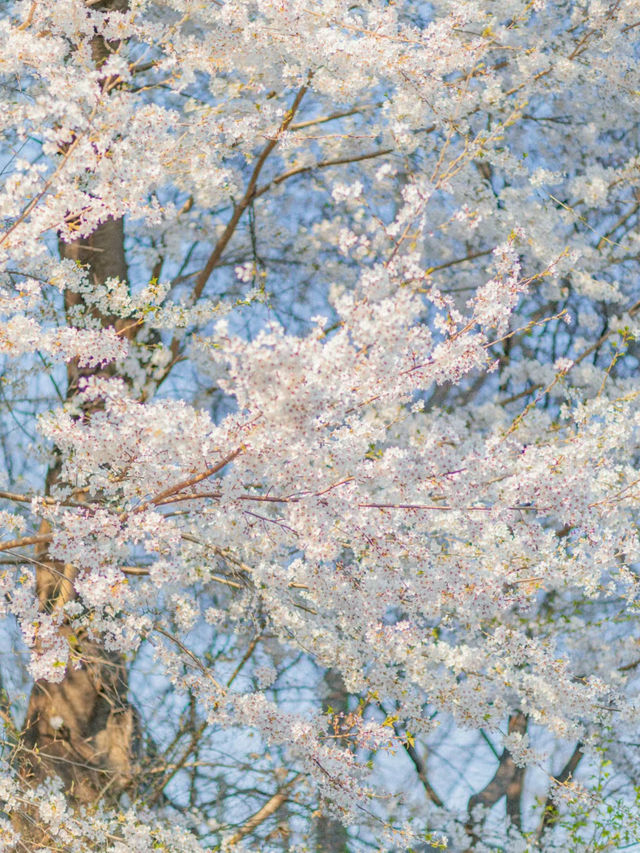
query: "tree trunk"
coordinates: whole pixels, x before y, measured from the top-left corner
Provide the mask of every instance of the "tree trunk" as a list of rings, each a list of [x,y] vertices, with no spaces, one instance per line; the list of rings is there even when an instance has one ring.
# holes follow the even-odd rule
[[[316,820],[315,835],[316,853],[345,853],[348,849],[348,837],[346,828],[340,821],[326,814],[320,814]],[[338,671],[331,669],[324,674],[324,689],[326,704],[332,708],[336,714],[348,711],[348,696],[342,676]]]
[[[88,805],[102,799],[113,802],[123,790],[131,786],[134,778],[134,747],[136,740],[136,714],[127,701],[128,682],[126,666],[122,656],[106,650],[99,640],[73,634],[64,618],[59,631],[72,648],[71,660],[63,680],[57,683],[40,680],[34,684],[29,701],[22,740],[16,750],[16,759],[22,779],[33,787],[56,775],[61,780],[65,793],[72,803]],[[120,219],[106,219],[89,237],[68,243],[59,242],[60,257],[74,260],[85,268],[89,281],[96,287],[113,277],[126,282],[128,277],[124,246],[124,222]],[[45,546],[36,555],[36,588],[41,610],[52,613],[58,611],[75,596],[74,584],[76,568],[51,559]],[[112,374],[112,368],[81,368],[75,360],[68,364],[66,402],[76,397],[82,377]],[[17,820],[24,845],[29,849],[39,849],[47,835],[28,817]],[[116,47],[97,35],[92,41],[92,55],[98,68]],[[60,478],[61,460],[58,455],[46,474],[45,492],[49,494]],[[135,335],[124,322],[93,312],[103,327],[114,326],[131,338]],[[73,325],[72,309],[83,306],[82,295],[67,291],[65,301],[69,325]],[[92,7],[120,11],[126,8],[126,0],[106,0]],[[84,406],[79,417],[91,417],[91,406]]]
[[[75,802],[88,804],[102,797],[114,798],[133,781],[134,712],[127,702],[127,672],[122,656],[106,651],[97,641],[72,635],[70,627],[63,621],[60,631],[72,648],[72,660],[63,680],[57,684],[42,680],[35,683],[30,697],[22,742],[18,752],[22,777],[34,786],[53,774],[61,778],[66,794]],[[60,245],[61,256],[82,262],[95,286],[112,276],[125,280],[127,274],[124,253],[124,233],[122,220],[107,220],[88,239]],[[47,612],[56,612],[75,596],[74,584],[75,568],[50,559],[45,548],[37,555],[36,586],[40,607]],[[105,371],[100,368],[80,369],[75,361],[68,365],[67,401],[77,394],[79,379]],[[58,458],[47,471],[46,488],[47,494],[59,479],[60,463]],[[67,310],[77,304],[82,298],[71,292],[66,299]],[[100,317],[102,325],[111,325],[111,318]],[[81,417],[91,416],[89,411],[83,411]]]

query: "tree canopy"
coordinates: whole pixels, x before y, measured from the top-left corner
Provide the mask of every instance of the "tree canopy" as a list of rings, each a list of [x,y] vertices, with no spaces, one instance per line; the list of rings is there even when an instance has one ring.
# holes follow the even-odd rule
[[[0,849],[22,851],[392,851],[591,851],[632,847],[640,837],[639,693],[640,307],[640,10],[630,0],[6,0],[0,20],[0,453],[1,718]]]

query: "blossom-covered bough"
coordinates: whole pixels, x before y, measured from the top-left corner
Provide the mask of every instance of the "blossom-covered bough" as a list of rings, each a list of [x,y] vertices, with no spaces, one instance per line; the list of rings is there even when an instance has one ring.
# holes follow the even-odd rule
[[[638,376],[640,13],[634,0],[439,0],[425,5],[411,0],[24,0],[5,4],[0,26],[2,136],[0,209],[1,503],[2,667],[1,849],[11,850],[428,850],[600,850],[637,841],[640,634],[637,625],[640,384]]]

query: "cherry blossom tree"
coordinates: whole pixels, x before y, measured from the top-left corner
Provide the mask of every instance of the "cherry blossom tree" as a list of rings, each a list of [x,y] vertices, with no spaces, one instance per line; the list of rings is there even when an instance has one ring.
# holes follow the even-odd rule
[[[1,141],[0,326],[2,671],[1,849],[126,851],[602,850],[633,844],[640,835],[638,536],[640,394],[638,335],[640,14],[635,0],[67,0],[6,2],[0,22]]]

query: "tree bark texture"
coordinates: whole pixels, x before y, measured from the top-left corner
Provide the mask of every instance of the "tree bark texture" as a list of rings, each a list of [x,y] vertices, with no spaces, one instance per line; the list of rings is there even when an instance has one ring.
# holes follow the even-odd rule
[[[59,632],[70,646],[71,658],[64,678],[58,684],[41,679],[34,684],[29,701],[22,738],[16,749],[15,758],[21,776],[28,785],[36,786],[54,775],[61,780],[66,794],[73,803],[89,805],[103,799],[114,801],[124,789],[131,786],[134,778],[137,717],[127,698],[128,686],[127,668],[122,656],[106,650],[100,640],[73,633],[67,620],[62,618]],[[59,242],[60,257],[72,259],[85,268],[90,283],[97,287],[112,277],[128,282],[123,219],[110,218],[101,223],[91,235],[69,243]],[[56,613],[75,597],[74,583],[77,571],[73,566],[52,559],[45,545],[36,552],[36,591],[42,611]],[[82,378],[112,373],[112,368],[81,368],[75,359],[67,365],[66,403],[77,395]],[[46,838],[36,829],[38,823],[24,816],[18,820],[24,844],[30,849],[39,849]],[[92,41],[92,56],[98,68],[116,47],[97,35]],[[45,489],[48,495],[61,478],[61,458],[54,450],[54,460],[47,471]],[[65,297],[65,309],[71,326],[75,309],[84,307],[82,295],[67,290]],[[103,327],[114,326],[129,338],[135,335],[123,322],[92,312]],[[121,11],[127,7],[125,0],[106,0],[92,8]],[[91,418],[91,408],[85,405],[78,417]],[[42,533],[50,532],[44,522]]]
[[[59,684],[41,680],[35,683],[30,698],[21,746],[18,751],[22,776],[33,785],[38,784],[53,774],[62,780],[66,793],[75,801],[88,804],[104,796],[114,797],[131,783],[133,775],[133,750],[135,738],[135,715],[127,700],[128,681],[125,663],[119,655],[106,651],[99,641],[74,634],[64,619],[59,630],[71,648],[71,660],[64,678]],[[127,280],[124,252],[124,232],[122,220],[107,220],[87,239],[60,245],[61,256],[79,261],[86,268],[90,280],[97,286],[111,276]],[[40,606],[45,611],[54,613],[75,597],[74,582],[77,570],[72,566],[50,559],[46,547],[37,553],[36,586]],[[77,394],[80,379],[104,371],[100,368],[79,368],[75,361],[68,365],[67,402]],[[46,479],[47,493],[59,481],[61,461],[57,457],[49,468]],[[67,310],[77,305],[82,297],[71,292],[66,301]],[[103,326],[112,324],[112,318],[100,317]],[[79,417],[90,417],[91,412],[85,409]]]

